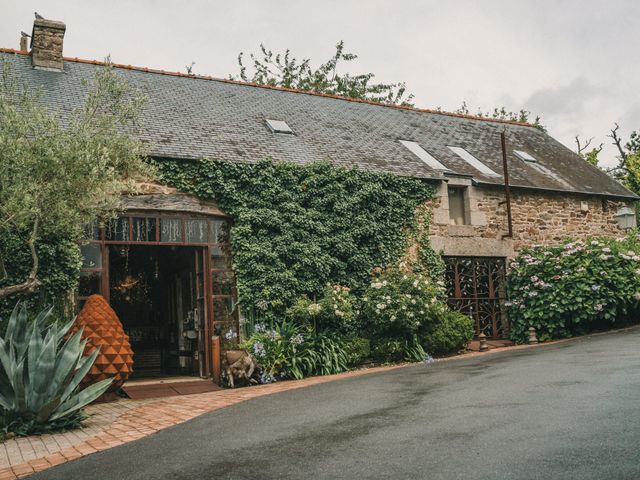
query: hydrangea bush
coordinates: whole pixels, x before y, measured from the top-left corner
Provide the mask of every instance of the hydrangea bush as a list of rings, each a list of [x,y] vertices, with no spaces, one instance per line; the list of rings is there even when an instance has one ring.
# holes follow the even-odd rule
[[[444,302],[445,294],[443,282],[431,280],[428,276],[408,270],[403,263],[383,270],[379,268],[374,269],[371,283],[362,299],[362,316],[363,326],[372,342],[372,350],[377,357],[388,360],[402,359],[419,360],[427,358],[422,347],[430,348],[423,344],[422,338],[434,330],[448,310]]]
[[[564,337],[592,330],[622,324],[631,310],[636,308],[640,299],[640,245],[634,233],[623,239],[594,238],[581,241],[567,241],[559,246],[541,246],[523,251],[510,265],[508,280],[510,301],[508,305],[512,339],[517,342],[527,342],[529,329],[532,325],[536,330],[539,338],[545,340]]]
[[[348,287],[344,286],[327,284],[324,289],[320,298],[313,300],[306,296],[300,298],[287,312],[286,316],[298,325],[312,325],[316,331],[330,330],[342,334],[353,334],[357,328],[355,303]]]

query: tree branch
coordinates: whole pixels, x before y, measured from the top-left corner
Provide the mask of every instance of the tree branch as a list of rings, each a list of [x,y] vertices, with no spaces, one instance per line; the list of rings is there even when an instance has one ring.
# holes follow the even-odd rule
[[[39,260],[36,249],[36,242],[39,232],[39,219],[36,218],[31,234],[27,243],[29,248],[32,260],[32,265],[31,270],[25,281],[19,284],[9,286],[0,288],[0,300],[19,293],[33,293],[39,289],[41,282],[37,277],[39,269]]]
[[[613,139],[613,143],[617,148],[619,152],[621,161],[618,168],[625,168],[628,157],[628,153],[624,149],[622,145],[622,140],[617,133],[619,129],[619,125],[615,122],[615,128],[611,129],[611,134],[607,135],[609,138]]]

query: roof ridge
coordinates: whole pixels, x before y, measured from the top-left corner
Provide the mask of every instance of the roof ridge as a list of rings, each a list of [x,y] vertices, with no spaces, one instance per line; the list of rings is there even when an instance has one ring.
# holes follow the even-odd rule
[[[224,83],[268,89],[272,90],[316,96],[340,100],[402,110],[433,114],[466,119],[488,122],[529,127],[535,128],[534,124],[510,120],[505,120],[466,114],[462,114],[431,109],[377,102],[370,100],[347,97],[337,95],[283,87],[273,86],[249,82],[221,78],[205,75],[188,74],[184,73],[115,63],[108,63],[115,68],[125,69],[134,71],[203,80],[215,81]],[[105,65],[109,62],[94,60],[82,59],[75,57],[63,57],[64,61],[79,63],[98,65]],[[0,53],[11,53],[28,56],[29,52],[8,48],[0,48]]]

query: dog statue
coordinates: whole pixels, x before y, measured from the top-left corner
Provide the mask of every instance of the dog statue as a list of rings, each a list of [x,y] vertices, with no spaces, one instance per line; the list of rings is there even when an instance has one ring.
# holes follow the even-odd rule
[[[254,373],[257,373],[258,363],[252,355],[243,350],[228,350],[223,353],[222,364],[230,387],[235,388],[235,381],[247,380],[249,383],[254,384],[258,383],[254,377]]]

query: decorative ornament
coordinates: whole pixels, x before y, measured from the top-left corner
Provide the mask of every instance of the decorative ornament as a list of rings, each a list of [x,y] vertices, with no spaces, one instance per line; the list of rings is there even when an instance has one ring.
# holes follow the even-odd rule
[[[96,348],[100,348],[100,352],[90,370],[81,383],[84,387],[107,378],[115,379],[108,391],[115,391],[127,380],[133,371],[133,353],[128,337],[125,333],[122,325],[116,314],[107,302],[105,298],[100,295],[91,295],[87,300],[70,331],[70,335],[84,327],[82,338],[88,340],[85,348],[84,355],[90,355]]]

